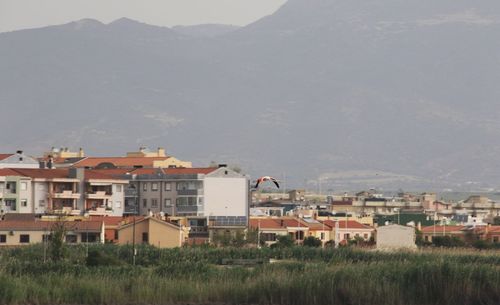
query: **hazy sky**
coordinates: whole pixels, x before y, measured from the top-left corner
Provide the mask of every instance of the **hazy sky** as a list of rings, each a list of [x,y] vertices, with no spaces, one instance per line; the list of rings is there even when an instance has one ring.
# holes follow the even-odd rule
[[[0,32],[65,23],[84,18],[94,18],[106,23],[122,17],[126,17],[151,24],[165,26],[210,23],[216,23],[240,25],[245,25],[273,12],[287,0],[0,0]]]

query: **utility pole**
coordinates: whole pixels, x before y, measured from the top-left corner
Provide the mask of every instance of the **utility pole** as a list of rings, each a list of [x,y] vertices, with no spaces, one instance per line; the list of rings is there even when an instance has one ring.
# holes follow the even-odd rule
[[[136,219],[134,214],[133,219],[133,264],[135,267],[136,261],[136,243],[135,239],[136,231],[135,224],[136,226]]]

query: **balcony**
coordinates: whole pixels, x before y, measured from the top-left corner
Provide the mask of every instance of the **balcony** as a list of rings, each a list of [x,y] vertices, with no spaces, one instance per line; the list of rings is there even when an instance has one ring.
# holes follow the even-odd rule
[[[90,192],[86,194],[86,199],[110,199],[112,195],[112,194],[105,191],[98,191],[94,192]]]
[[[54,214],[58,214],[71,215],[76,216],[81,215],[81,211],[77,209],[74,209],[70,207],[63,207],[60,209],[56,209],[52,211]]]
[[[92,209],[87,211],[87,213],[91,216],[99,216],[112,215],[113,211],[109,209],[107,209],[103,207],[97,207],[99,208]]]
[[[184,196],[194,196],[203,195],[203,189],[194,190],[184,189],[180,190],[177,190],[177,195]]]
[[[125,197],[137,197],[138,195],[138,194],[137,190],[133,189],[125,189],[124,194]]]
[[[49,196],[54,199],[78,199],[80,198],[80,194],[79,193],[75,193],[71,190],[66,190],[57,192],[54,193],[50,193]]]
[[[176,212],[179,213],[196,213],[202,210],[203,210],[203,206],[177,206],[176,208]]]

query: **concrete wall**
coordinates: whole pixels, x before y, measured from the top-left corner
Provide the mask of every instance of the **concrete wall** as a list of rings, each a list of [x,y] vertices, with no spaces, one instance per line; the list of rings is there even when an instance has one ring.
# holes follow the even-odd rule
[[[381,226],[377,230],[377,238],[376,236],[377,249],[416,249],[415,240],[415,229],[411,227],[403,226],[394,224],[396,225]]]
[[[246,177],[213,177],[207,176],[204,180],[204,212],[205,216],[243,216],[248,217],[248,185]]]

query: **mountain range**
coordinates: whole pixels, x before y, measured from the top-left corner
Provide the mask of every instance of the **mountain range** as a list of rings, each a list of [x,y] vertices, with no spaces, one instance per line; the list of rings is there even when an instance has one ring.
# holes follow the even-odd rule
[[[165,146],[169,153],[203,167],[213,161],[238,165],[251,175],[273,175],[291,187],[315,187],[334,190],[370,188],[388,189],[469,190],[500,190],[500,60],[500,2],[491,0],[477,2],[461,0],[289,0],[276,12],[244,27],[209,25],[170,28],[154,26],[123,18],[108,24],[86,19],[60,25],[0,34],[0,146],[6,153],[20,148],[37,155],[53,146],[83,147],[91,155],[119,155],[142,146]]]

